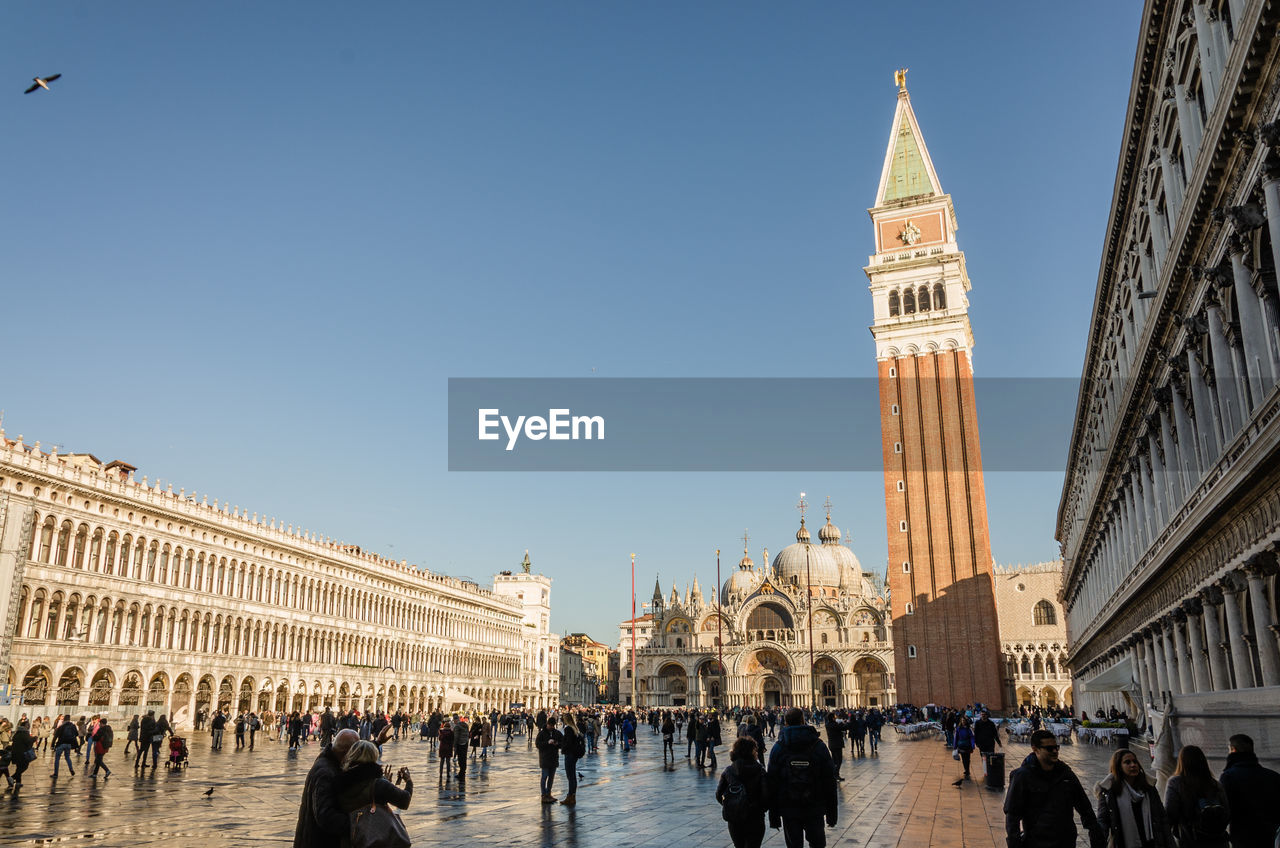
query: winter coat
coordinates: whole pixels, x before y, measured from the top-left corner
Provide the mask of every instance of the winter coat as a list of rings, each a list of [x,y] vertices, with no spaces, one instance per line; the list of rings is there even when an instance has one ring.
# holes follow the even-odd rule
[[[1152,825],[1151,841],[1142,845],[1127,845],[1124,841],[1119,804],[1128,802],[1123,787],[1115,786],[1113,775],[1108,775],[1095,785],[1095,794],[1098,798],[1097,813],[1099,824],[1108,835],[1107,848],[1174,848],[1164,807],[1155,788],[1149,784],[1142,790],[1145,797],[1144,804],[1149,805]],[[1138,819],[1141,828],[1144,816]]]
[[[78,728],[74,723],[67,721],[59,725],[54,732],[53,741],[54,746],[61,745],[67,745],[78,746],[80,743],[80,736]]]
[[[452,726],[446,725],[439,730],[439,755],[442,759],[452,757],[454,745],[454,736]]]
[[[487,722],[482,725],[482,730],[480,740],[481,747],[489,747],[494,744],[493,725]]]
[[[338,807],[347,815],[362,807],[373,803],[390,804],[402,809],[408,809],[412,796],[412,789],[401,789],[383,776],[382,768],[376,763],[362,763],[348,770],[342,771],[334,777],[333,786]]]
[[[470,729],[465,722],[460,721],[454,724],[454,747],[459,756],[465,756],[469,741]]]
[[[114,739],[114,732],[110,725],[100,723],[93,738],[95,745],[101,745],[104,753],[108,752],[112,747]]]
[[[295,833],[294,848],[340,848],[342,836],[349,832],[349,817],[338,804],[335,782],[342,771],[339,760],[330,746],[326,746],[313,764],[305,780]]]
[[[715,795],[717,801],[723,805],[729,794],[730,785],[734,782],[742,784],[746,789],[749,806],[753,812],[752,821],[762,821],[769,807],[769,792],[767,775],[763,766],[755,760],[735,760],[722,772]]]
[[[1225,793],[1220,784],[1214,780],[1207,796],[1196,796],[1192,791],[1186,778],[1175,775],[1168,780],[1164,801],[1165,811],[1169,826],[1179,848],[1226,848],[1228,842],[1225,822],[1219,834],[1210,833],[1211,823],[1206,821],[1205,828],[1198,827],[1201,823],[1202,805],[1217,805],[1229,812],[1229,804]]]
[[[834,715],[829,715],[825,723],[825,729],[828,747],[832,751],[841,751],[845,748],[847,725],[839,721]]]
[[[971,729],[967,727],[957,726],[954,732],[954,749],[961,751],[972,751],[975,746],[975,738]]]
[[[1234,848],[1271,848],[1276,830],[1280,825],[1280,773],[1261,766],[1256,755],[1233,752],[1228,755],[1226,767],[1220,776],[1220,781],[1227,798],[1231,815],[1230,837]]]
[[[139,719],[135,716],[128,726],[128,740],[136,743],[139,739]],[[213,729],[220,729],[221,725],[217,725],[217,719],[215,717]]]
[[[828,749],[821,740],[815,727],[807,725],[784,726],[770,754],[768,764],[768,789],[770,800],[770,826],[779,826],[782,816],[811,817],[815,815],[825,815],[829,824],[834,827],[838,813],[835,765]],[[805,799],[797,798],[793,787],[789,789],[795,769],[791,765],[793,760],[797,762],[807,761],[811,776],[812,793]]]
[[[150,716],[146,716],[142,718],[139,727],[139,741],[144,744],[150,744],[156,732],[156,722],[154,718]]]
[[[541,768],[557,769],[559,765],[560,750],[563,743],[562,733],[552,727],[546,727],[537,734],[535,745],[539,752],[539,764]]]
[[[1008,848],[1075,848],[1077,832],[1073,811],[1078,812],[1086,829],[1096,834],[1100,827],[1085,790],[1070,767],[1060,762],[1046,772],[1032,752],[1011,775],[1004,803]]]

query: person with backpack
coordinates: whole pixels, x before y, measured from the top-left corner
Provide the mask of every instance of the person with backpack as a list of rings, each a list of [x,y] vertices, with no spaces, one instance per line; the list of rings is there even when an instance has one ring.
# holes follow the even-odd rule
[[[563,736],[555,727],[555,717],[546,717],[544,728],[538,732],[535,742],[539,754],[541,802],[545,804],[555,803],[557,799],[552,794],[555,773],[558,768]]]
[[[101,716],[98,722],[90,744],[94,757],[93,769],[90,774],[90,778],[96,778],[100,770],[107,772],[104,779],[111,777],[111,771],[104,761],[113,744],[114,735],[107,716]]]
[[[577,762],[586,752],[585,738],[578,725],[576,718],[572,712],[566,712],[564,719],[564,729],[562,733],[562,747],[565,768],[568,780],[568,794],[560,803],[567,806],[572,806],[576,805],[577,773]]]
[[[1235,734],[1228,739],[1230,750],[1225,768],[1220,777],[1221,785],[1227,798],[1230,815],[1230,837],[1233,848],[1272,848],[1280,823],[1280,773],[1261,766],[1255,752],[1252,738],[1244,734]]]
[[[408,839],[401,819],[388,811],[372,809],[379,805],[392,805],[403,810],[409,808],[413,794],[413,783],[409,769],[405,767],[399,768],[394,784],[390,779],[390,766],[384,770],[379,764],[378,747],[370,741],[361,740],[354,743],[343,759],[341,772],[334,777],[333,786],[338,808],[349,816],[349,831],[341,841],[341,846],[388,846],[409,843],[395,839]],[[403,782],[404,790],[398,787]]]
[[[1147,778],[1135,753],[1127,748],[1117,751],[1111,758],[1110,773],[1095,786],[1095,793],[1098,798],[1097,815],[1099,824],[1107,835],[1107,848],[1174,848],[1164,808],[1155,787]]]
[[[78,728],[69,715],[64,715],[62,720],[53,731],[53,739],[55,754],[52,778],[56,780],[59,776],[59,768],[61,761],[65,757],[68,769],[73,777],[75,773],[70,752],[79,746],[80,738]]]
[[[1170,829],[1179,848],[1227,848],[1227,826],[1230,820],[1226,795],[1221,785],[1213,777],[1202,749],[1193,745],[1186,745],[1179,753],[1175,772],[1167,784],[1164,803]]]
[[[759,760],[759,754],[754,737],[743,734],[735,740],[730,752],[730,765],[722,772],[715,796],[722,807],[722,817],[726,822],[734,848],[760,848],[765,834],[766,814],[769,804],[768,782],[765,770]]]
[[[812,848],[825,848],[826,842],[823,819],[828,827],[835,827],[838,820],[838,803],[834,764],[829,751],[814,727],[805,723],[803,711],[795,707],[788,709],[784,717],[784,725],[770,754],[768,763],[769,823],[774,829],[782,827],[787,848],[803,848],[806,839]]]

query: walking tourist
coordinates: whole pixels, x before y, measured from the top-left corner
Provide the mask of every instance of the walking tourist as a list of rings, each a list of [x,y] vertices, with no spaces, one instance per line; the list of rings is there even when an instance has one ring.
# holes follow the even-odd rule
[[[722,807],[722,816],[726,822],[734,848],[760,848],[767,828],[765,818],[769,803],[768,783],[765,770],[761,764],[755,740],[750,736],[739,736],[730,749],[730,764],[721,774],[715,797]]]
[[[1194,745],[1185,745],[1179,753],[1175,773],[1168,781],[1164,801],[1169,827],[1179,848],[1227,848],[1227,828],[1230,820],[1226,795],[1220,783],[1214,779],[1202,749]]]
[[[1228,742],[1230,749],[1226,766],[1220,777],[1222,787],[1226,795],[1230,816],[1230,837],[1233,848],[1271,848],[1280,824],[1280,774],[1259,764],[1252,738],[1244,734],[1230,736]]]
[[[438,750],[439,766],[439,778],[446,783],[452,776],[452,761],[454,742],[454,735],[452,725],[448,719],[444,719],[439,731],[439,746]]]
[[[836,781],[843,781],[840,771],[845,743],[847,724],[841,720],[839,714],[834,711],[827,715],[825,726],[827,743],[834,767]]]
[[[54,754],[54,766],[52,774],[53,779],[57,779],[59,775],[59,767],[62,759],[65,758],[68,770],[73,777],[75,773],[70,752],[78,747],[80,738],[78,728],[71,720],[70,715],[63,715],[61,721],[56,727],[53,734]]]
[[[113,744],[113,731],[106,716],[102,716],[99,720],[91,744],[94,756],[93,770],[90,774],[90,778],[97,778],[99,771],[105,771],[104,779],[110,777],[111,771],[104,761]]]
[[[541,775],[540,787],[542,804],[556,803],[556,799],[552,794],[555,773],[559,766],[560,750],[563,740],[562,733],[555,728],[556,721],[553,717],[546,717],[543,729],[539,731],[535,742],[538,752]]]
[[[34,739],[31,734],[30,725],[24,718],[19,723],[13,735],[10,748],[13,768],[13,781],[15,789],[19,789],[23,786],[22,776],[29,766],[31,761],[35,759]]]
[[[137,746],[138,742],[138,735],[140,731],[140,716],[135,713],[127,728],[127,742],[123,754],[127,757],[130,751],[131,746]]]
[[[954,749],[963,765],[963,780],[970,780],[971,753],[975,745],[975,739],[969,718],[962,716],[957,723],[953,735]]]
[[[460,716],[454,723],[454,756],[458,763],[458,781],[464,781],[467,762],[468,749],[470,730],[464,716]]]
[[[799,708],[790,708],[785,714],[784,725],[770,754],[767,766],[770,827],[782,827],[787,848],[802,848],[807,843],[814,848],[824,848],[826,841],[823,819],[828,827],[835,827],[838,819],[837,793],[834,764],[829,751],[814,727],[805,723],[804,714]]]
[[[668,754],[670,754],[671,761],[674,763],[675,758],[673,745],[674,735],[676,730],[674,722],[670,711],[666,711],[663,720],[661,727],[663,749],[664,765],[667,761]]]
[[[998,727],[990,718],[989,710],[981,710],[979,719],[973,724],[973,734],[976,747],[980,753],[985,770],[989,756],[993,753],[996,746],[1004,747],[1000,741]]]
[[[1099,824],[1107,835],[1107,848],[1174,848],[1164,807],[1154,785],[1148,781],[1136,754],[1127,748],[1116,751],[1111,759],[1110,773],[1095,786],[1095,793],[1098,798],[1097,813]]]
[[[1038,730],[1031,734],[1032,753],[1012,772],[1004,803],[1008,848],[1074,848],[1077,834],[1073,813],[1077,812],[1095,848],[1103,843],[1105,836],[1083,787],[1070,767],[1059,761],[1059,744],[1052,731]]]

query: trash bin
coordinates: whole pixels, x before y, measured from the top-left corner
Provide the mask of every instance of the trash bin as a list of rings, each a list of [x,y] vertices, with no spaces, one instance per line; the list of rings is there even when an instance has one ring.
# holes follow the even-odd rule
[[[1002,789],[1005,785],[1005,754],[998,752],[994,752],[986,755],[987,770],[986,775],[986,787],[994,789]]]

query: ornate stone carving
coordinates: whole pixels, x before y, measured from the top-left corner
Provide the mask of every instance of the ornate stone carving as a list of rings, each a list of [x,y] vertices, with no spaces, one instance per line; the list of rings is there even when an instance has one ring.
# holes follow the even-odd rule
[[[1211,584],[1200,591],[1199,596],[1203,603],[1214,606],[1218,606],[1222,604],[1224,600],[1223,594],[1220,587],[1215,584]]]
[[[1211,217],[1216,222],[1221,223],[1226,222],[1230,224],[1236,233],[1250,232],[1263,226],[1266,222],[1266,216],[1260,208],[1253,204],[1226,206],[1214,210]]]
[[[1182,607],[1186,615],[1193,616],[1202,616],[1204,611],[1202,600],[1198,597],[1194,597],[1183,602]]]

